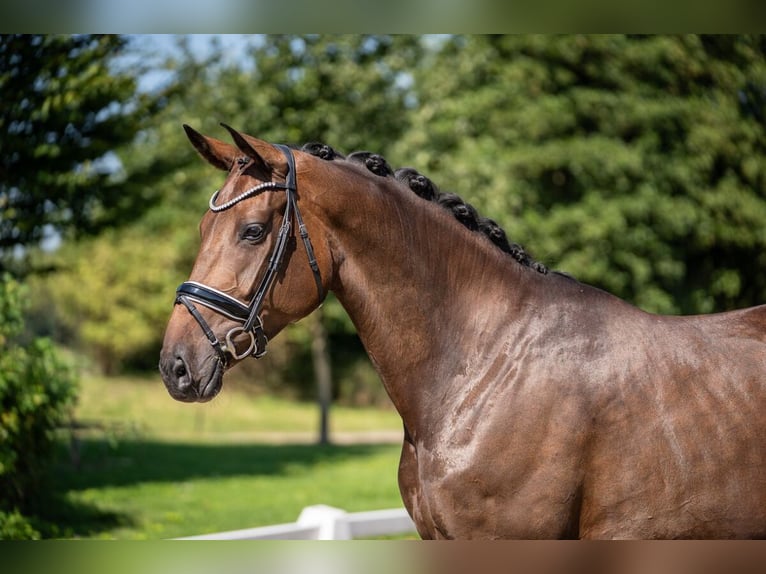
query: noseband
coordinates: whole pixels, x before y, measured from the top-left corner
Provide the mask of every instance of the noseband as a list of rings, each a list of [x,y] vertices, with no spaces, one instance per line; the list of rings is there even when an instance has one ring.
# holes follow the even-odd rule
[[[291,222],[294,217],[308,257],[308,261],[313,273],[321,304],[325,295],[318,266],[308,234],[296,201],[297,188],[295,162],[292,150],[286,146],[277,144],[277,148],[285,155],[288,163],[288,171],[285,183],[271,181],[262,183],[244,192],[226,203],[215,205],[220,189],[212,195],[209,206],[212,212],[217,213],[224,211],[244,200],[266,190],[285,190],[287,200],[284,216],[266,271],[249,305],[242,302],[219,290],[194,281],[183,282],[177,289],[175,304],[183,304],[198,323],[216,352],[223,366],[228,364],[227,353],[237,360],[252,356],[258,359],[265,354],[268,340],[264,332],[260,314],[266,295],[270,292],[283,260],[292,226]],[[194,304],[202,305],[241,324],[227,332],[223,342],[219,340]],[[237,352],[234,339],[242,333],[250,337],[248,348],[241,353]]]

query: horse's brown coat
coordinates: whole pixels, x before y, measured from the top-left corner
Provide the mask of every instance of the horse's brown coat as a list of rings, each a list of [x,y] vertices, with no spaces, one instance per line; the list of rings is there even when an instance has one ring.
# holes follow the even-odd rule
[[[480,235],[463,228],[445,210],[416,196],[393,178],[378,176],[351,162],[322,160],[296,151],[299,204],[316,251],[325,288],[333,290],[355,324],[368,353],[405,425],[399,476],[402,497],[423,538],[742,538],[766,536],[766,306],[707,316],[675,317],[647,314],[609,294],[556,274],[543,275],[512,261]],[[268,191],[220,214],[207,213],[201,223],[202,245],[190,277],[248,302],[272,245],[274,232],[257,247],[238,240],[237,230],[247,222],[269,223],[277,229],[285,202],[283,194]],[[213,350],[184,308],[176,307],[167,328],[161,359],[163,378],[171,395],[180,400],[208,400],[221,388]],[[214,166],[231,170],[221,192],[222,201],[263,180],[284,177],[286,160],[270,144],[243,135],[239,148],[190,131],[191,142]],[[301,250],[292,249],[262,315],[269,338],[317,306],[315,282]],[[232,326],[225,318],[203,310],[212,328],[223,333]],[[255,160],[242,170],[234,160],[244,155]]]

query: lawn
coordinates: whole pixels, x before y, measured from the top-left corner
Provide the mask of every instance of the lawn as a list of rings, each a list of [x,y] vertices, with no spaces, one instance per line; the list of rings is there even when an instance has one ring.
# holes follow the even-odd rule
[[[317,404],[279,399],[269,395],[242,392],[233,386],[227,387],[211,402],[200,404],[181,403],[171,399],[158,376],[147,378],[126,378],[85,377],[80,384],[80,398],[76,413],[78,421],[124,432],[135,432],[168,440],[253,440],[277,434],[303,436],[318,433],[319,413]],[[331,410],[331,434],[362,433],[376,431],[386,431],[401,434],[401,420],[393,409],[354,408],[335,406]]]
[[[344,444],[316,445],[317,406],[227,390],[209,404],[191,405],[173,402],[158,380],[86,378],[82,383],[76,419],[88,425],[77,432],[73,449],[64,436],[53,477],[52,497],[43,514],[54,536],[70,538],[161,539],[294,521],[304,506],[321,503],[357,511],[401,506],[396,476],[400,446],[390,441],[401,435],[401,424],[396,412],[385,410],[334,408],[331,415],[331,436],[343,436]],[[372,436],[387,439],[369,442]]]

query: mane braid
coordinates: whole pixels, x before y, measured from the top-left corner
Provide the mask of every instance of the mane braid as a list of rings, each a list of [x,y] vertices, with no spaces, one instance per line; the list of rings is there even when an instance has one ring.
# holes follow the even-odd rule
[[[471,204],[464,202],[458,195],[451,193],[442,193],[436,198],[437,203],[451,211],[456,219],[465,226],[473,231],[479,230],[478,218],[478,214],[475,208]]]
[[[423,199],[437,204],[451,212],[456,220],[472,231],[482,233],[498,248],[523,266],[528,267],[542,274],[548,274],[550,270],[544,265],[534,260],[521,245],[509,241],[504,230],[493,219],[481,217],[473,206],[463,200],[457,194],[440,192],[436,185],[428,178],[413,168],[406,167],[393,170],[381,155],[365,151],[354,152],[345,157],[328,145],[320,143],[307,143],[300,149],[327,161],[341,159],[363,164],[371,173],[381,177],[393,177]]]
[[[395,171],[395,176],[397,180],[406,185],[418,196],[428,201],[434,201],[439,194],[437,187],[426,177],[422,175],[412,168],[401,168]]]
[[[370,152],[362,151],[354,152],[346,158],[350,161],[354,161],[362,163],[373,173],[379,176],[385,177],[394,175],[393,171],[386,161],[381,155]]]
[[[344,159],[344,156],[326,144],[315,142],[303,144],[301,149],[324,160]]]

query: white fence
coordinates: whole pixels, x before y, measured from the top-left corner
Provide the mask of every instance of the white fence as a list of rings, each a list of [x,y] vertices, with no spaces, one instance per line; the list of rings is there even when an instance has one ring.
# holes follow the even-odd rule
[[[304,508],[298,518],[297,522],[180,538],[180,540],[346,540],[412,533],[416,532],[415,526],[405,509],[401,508],[350,513],[340,509],[324,505],[317,505]]]

